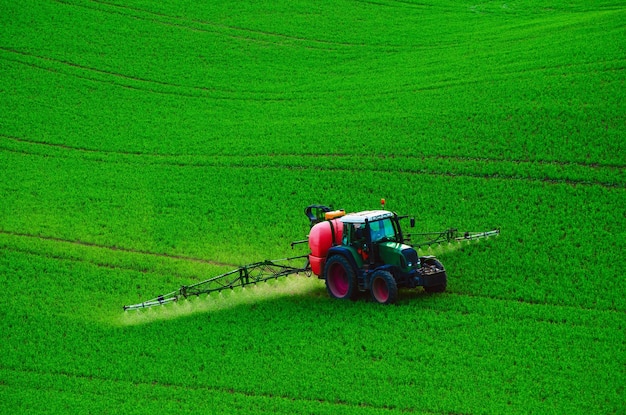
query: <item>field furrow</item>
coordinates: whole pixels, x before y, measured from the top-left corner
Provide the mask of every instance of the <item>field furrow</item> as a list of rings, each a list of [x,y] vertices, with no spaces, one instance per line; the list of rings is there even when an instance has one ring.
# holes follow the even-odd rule
[[[8,61],[29,66],[33,68],[74,77],[80,80],[102,83],[117,87],[125,88],[155,94],[171,95],[183,98],[208,98],[218,100],[260,100],[265,101],[274,99],[281,100],[287,100],[291,98],[278,96],[272,97],[269,92],[265,93],[267,96],[250,95],[246,96],[240,92],[217,89],[213,87],[187,86],[155,80],[141,78],[91,67],[87,67],[71,62],[61,61],[48,57],[39,56],[20,51],[0,48],[4,53],[16,54],[27,59],[1,57]]]
[[[93,1],[78,3],[61,0],[54,0],[63,4],[87,8],[106,13],[117,14],[127,18],[144,20],[150,23],[173,26],[185,30],[215,34],[249,42],[255,42],[282,47],[290,46],[290,42],[296,42],[295,46],[308,49],[318,49],[326,51],[335,51],[339,47],[363,47],[368,45],[354,43],[338,42],[320,39],[314,39],[267,31],[216,23],[211,21],[180,17],[152,11],[137,7],[132,7],[125,5],[102,1]],[[387,49],[395,45],[378,45]]]
[[[45,407],[45,396],[56,397],[61,395],[63,404],[58,407],[46,407],[49,412],[62,411],[68,407],[90,411],[97,408],[105,413],[113,412],[109,408],[115,407],[114,413],[138,414],[168,410],[178,413],[197,413],[198,408],[209,402],[213,413],[229,414],[235,407],[242,413],[270,414],[277,413],[307,414],[313,412],[317,414],[355,413],[364,414],[384,414],[405,412],[385,407],[374,407],[366,404],[354,405],[344,402],[331,402],[320,399],[295,399],[289,396],[264,395],[251,392],[241,392],[231,388],[194,387],[183,384],[163,384],[156,382],[130,382],[125,380],[101,378],[64,373],[53,373],[12,370],[8,368],[0,368],[0,379],[4,379],[4,386],[20,389],[21,404],[19,409],[37,411]],[[410,412],[419,415],[432,415],[430,411]],[[137,405],[130,401],[135,398],[141,399],[143,404]],[[39,386],[34,386],[33,380],[38,380]]]
[[[212,156],[161,154],[152,154],[70,147],[66,145],[40,142],[14,137],[0,135],[8,145],[3,149],[25,154],[53,156],[48,149],[53,148],[61,150],[57,156],[72,158],[76,157],[113,164],[118,163],[162,164],[182,168],[214,167],[247,168],[258,168],[317,169],[325,171],[341,171],[349,173],[354,170],[384,173],[390,171],[438,176],[486,178],[487,179],[532,181],[622,188],[626,186],[626,166],[589,164],[565,161],[549,161],[511,160],[439,155],[405,156],[387,156],[364,157],[347,154],[303,154],[297,155],[279,154],[250,156],[246,155],[228,155]],[[11,146],[10,142],[24,144],[20,146]]]
[[[370,156],[370,158],[379,158],[385,160],[399,159],[403,161],[432,159],[441,160],[448,160],[456,162],[474,162],[488,164],[511,163],[518,165],[532,164],[536,165],[557,166],[593,169],[604,168],[608,170],[621,170],[626,169],[626,165],[622,164],[590,163],[562,160],[546,160],[514,159],[445,155],[435,155],[424,154],[420,155],[408,155]],[[203,155],[183,154],[157,154],[121,151],[104,150],[95,148],[77,147],[61,144],[37,141],[21,137],[8,136],[0,134],[3,139],[28,144],[44,146],[82,152],[93,152],[108,155],[137,156],[161,158],[193,158],[202,159]],[[339,159],[355,157],[351,154],[303,153],[297,155],[274,153],[267,155],[277,159],[299,157],[304,159],[309,158],[329,159],[334,157]],[[247,155],[233,155],[229,157],[237,157],[243,160],[254,159],[255,156]],[[46,149],[40,152],[23,153],[28,154],[45,154]],[[213,158],[224,157],[212,155]]]
[[[107,246],[79,240],[67,240],[52,236],[25,234],[0,230],[0,234],[6,235],[10,237],[29,239],[35,239],[41,241],[50,241],[58,243],[62,245],[71,244],[101,250],[106,250],[117,251],[145,256],[163,257],[164,258],[202,263],[218,266],[227,266],[231,267],[237,265],[220,263],[205,259],[179,255],[173,255],[165,253],[152,252],[115,246]],[[64,247],[59,250],[64,252],[68,249]],[[27,247],[30,244],[26,243]]]

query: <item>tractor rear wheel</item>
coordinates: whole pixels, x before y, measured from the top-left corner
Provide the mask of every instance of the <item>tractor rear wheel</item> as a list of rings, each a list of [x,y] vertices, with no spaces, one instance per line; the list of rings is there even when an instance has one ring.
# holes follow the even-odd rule
[[[346,258],[340,255],[332,255],[326,262],[324,274],[325,276],[327,290],[330,296],[339,299],[356,299],[358,294],[355,271]]]
[[[372,299],[381,304],[391,304],[397,302],[398,291],[396,282],[392,274],[386,271],[375,271],[372,277],[371,290]]]

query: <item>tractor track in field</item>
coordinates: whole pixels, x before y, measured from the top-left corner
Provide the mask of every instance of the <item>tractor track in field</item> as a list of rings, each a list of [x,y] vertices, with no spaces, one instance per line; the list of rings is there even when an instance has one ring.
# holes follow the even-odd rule
[[[396,8],[411,9],[418,9],[420,10],[429,9],[437,6],[431,4],[421,3],[412,2],[404,0],[382,0],[378,1],[372,0],[352,0],[359,3],[372,5],[375,6],[379,6]],[[443,7],[439,6],[440,9],[446,9]]]
[[[374,405],[363,403],[352,403],[340,400],[332,401],[319,398],[299,398],[277,394],[239,390],[235,387],[223,386],[195,386],[176,383],[163,383],[156,381],[144,382],[140,382],[133,380],[119,379],[104,376],[80,374],[60,370],[54,371],[45,371],[32,368],[20,368],[3,365],[0,365],[0,371],[5,371],[14,373],[40,377],[40,376],[63,377],[80,381],[97,381],[105,383],[122,384],[155,388],[173,388],[182,390],[198,392],[209,391],[234,395],[238,395],[245,398],[261,398],[278,399],[293,402],[303,402],[317,404],[330,405],[337,408],[340,414],[340,408],[368,408],[372,409],[385,410],[396,413],[412,413],[417,410],[414,408],[400,408],[385,406]],[[442,413],[438,411],[431,411],[427,409],[418,409],[419,412],[433,415]],[[94,393],[90,390],[90,394],[106,396],[110,393],[106,390],[103,390],[99,393]],[[448,415],[464,415],[464,414],[456,412],[447,412]],[[60,388],[59,390],[68,391]]]
[[[613,164],[609,163],[608,164],[588,163],[572,161],[547,160],[511,159],[488,157],[457,156],[451,155],[432,155],[408,156],[387,155],[378,157],[381,159],[420,160],[425,159],[442,159],[458,161],[470,161],[490,163],[505,163],[522,164],[524,163],[542,165],[574,166],[590,168],[626,169],[626,165]],[[309,153],[305,153],[297,155],[304,157],[352,157],[348,155],[320,154]],[[286,155],[277,155],[281,157]]]
[[[4,250],[22,254],[31,255],[51,260],[60,261],[66,261],[87,264],[100,268],[113,270],[128,271],[136,272],[146,274],[153,274],[160,275],[164,277],[169,276],[185,280],[196,282],[200,282],[206,279],[191,275],[185,275],[173,272],[160,271],[152,267],[137,267],[111,264],[82,258],[42,252],[35,250],[24,248],[19,248],[8,246],[4,246],[0,245],[0,248]]]
[[[340,90],[336,89],[328,90],[302,91],[292,90],[288,92],[271,90],[237,90],[230,88],[211,86],[186,85],[141,77],[79,64],[74,62],[43,56],[12,48],[0,47],[0,51],[21,57],[22,59],[4,56],[0,55],[0,59],[60,75],[140,92],[186,98],[206,98],[221,101],[246,102],[290,102],[322,100],[329,94],[333,95],[349,93],[353,89]],[[500,78],[506,79],[524,74],[549,70],[560,70],[566,68],[587,67],[590,63],[582,63],[563,66],[540,67],[494,74],[487,78],[434,80],[428,85],[410,83],[399,88],[380,90],[373,94],[363,95],[373,99],[384,97],[396,96],[400,94],[414,94],[420,91],[429,91],[480,84],[493,81]],[[622,62],[613,60],[604,63]]]
[[[92,248],[102,249],[110,251],[116,251],[126,253],[135,254],[168,259],[187,261],[222,267],[228,267],[237,268],[239,265],[232,264],[200,258],[182,255],[162,253],[123,247],[105,245],[78,240],[70,240],[52,236],[40,235],[36,235],[25,233],[4,230],[0,230],[0,234],[11,236],[63,243]],[[63,257],[63,259],[74,259],[70,257]]]
[[[222,88],[179,84],[140,77],[83,65],[72,62],[34,54],[10,48],[0,47],[0,51],[26,57],[37,62],[9,58],[0,56],[0,59],[20,64],[40,70],[84,80],[142,92],[186,98],[208,98],[223,101],[282,102],[291,101],[318,100],[323,99],[326,94],[348,93],[352,89],[340,90],[323,90],[319,89],[314,92],[291,90],[287,96],[284,91],[256,90],[238,90]],[[474,85],[487,82],[486,78],[467,79],[450,79],[435,81],[429,85],[417,85],[413,83],[408,84],[401,88],[394,88],[367,95],[371,98],[395,96],[408,93],[413,94],[419,91],[427,91],[438,90],[448,87],[461,87],[465,85]],[[562,69],[567,66],[541,67],[492,75],[489,79],[490,82],[497,78],[509,78],[513,75],[527,74],[531,72],[544,72],[549,69],[553,70]],[[571,68],[588,66],[590,64],[575,64],[566,67]],[[616,61],[605,61],[610,64]]]
[[[626,316],[626,310],[614,308],[607,308],[587,307],[579,305],[565,304],[560,304],[537,300],[518,298],[507,298],[502,296],[479,294],[461,291],[446,291],[447,294],[462,297],[483,299],[491,301],[496,301],[510,303],[518,303],[530,306],[548,307],[552,307],[560,309],[565,309],[583,312],[600,313],[613,315]],[[553,324],[567,324],[580,327],[591,328],[597,327],[593,324],[587,324],[573,323],[565,321],[561,321],[547,317],[538,319],[537,317],[522,317],[516,319],[520,319]],[[452,312],[457,311],[452,309]]]
[[[395,170],[398,174],[419,174],[444,177],[465,177],[489,180],[499,180],[522,181],[539,183],[596,186],[607,188],[626,188],[626,183],[621,179],[626,170],[626,166],[613,163],[606,164],[543,160],[509,160],[502,158],[477,157],[448,155],[416,156],[381,156],[369,158],[373,165],[382,165],[378,167],[369,167],[362,165],[363,158],[359,157],[362,166],[361,171],[388,173],[393,170],[382,166],[386,161],[397,162],[401,167]],[[152,164],[194,168],[210,167],[251,168],[276,168],[298,170],[315,169],[327,171],[352,171],[348,166],[356,156],[344,154],[302,154],[297,156],[284,154],[259,156],[209,156],[161,154],[153,154],[138,152],[92,149],[85,147],[76,147],[63,144],[41,142],[0,133],[0,137],[11,142],[31,146],[56,149],[96,157],[90,161],[109,163],[131,163],[140,161],[144,165]],[[592,171],[605,171],[620,177],[615,181],[566,177],[567,173],[560,177],[539,174],[531,175],[536,166],[543,168],[553,166],[563,169],[571,168]],[[57,155],[37,152],[30,149],[15,149],[0,145],[0,149],[16,153],[48,157],[71,158],[70,154]],[[446,171],[433,166],[423,166],[424,161],[435,163],[439,161],[451,162],[463,167],[467,170]],[[508,166],[512,173],[471,171],[480,165],[497,166]],[[526,168],[526,173],[515,173],[520,166]],[[303,164],[304,160],[316,162]],[[146,158],[151,159],[151,163],[146,163]],[[119,157],[127,158],[122,161]]]
[[[319,99],[319,95],[337,91],[316,91],[314,95],[307,95],[301,91],[291,91],[287,96],[283,91],[257,90],[237,90],[225,88],[185,85],[128,75],[121,73],[78,64],[70,61],[57,59],[8,48],[0,47],[0,51],[26,57],[37,62],[22,60],[0,56],[0,59],[11,62],[60,75],[140,92],[186,98],[206,98],[219,101],[254,102],[281,102]]]
[[[309,38],[268,31],[218,23],[205,20],[185,18],[152,11],[136,7],[116,4],[100,0],[91,0],[89,4],[80,4],[64,0],[54,0],[58,3],[70,6],[85,8],[103,13],[114,14],[129,18],[165,25],[196,32],[202,32],[250,42],[256,42],[278,46],[290,46],[289,41],[303,46],[308,49],[315,49],[334,52],[338,51],[342,48],[358,48],[369,47],[389,49],[401,48],[404,46],[384,45],[371,45]]]
[[[526,159],[511,159],[491,157],[482,157],[446,155],[421,155],[417,156],[395,155],[381,155],[373,157],[383,160],[392,159],[408,160],[441,159],[460,161],[471,161],[489,163],[535,164],[540,165],[574,166],[593,169],[600,168],[615,169],[617,170],[626,169],[626,164],[608,163],[601,164],[596,162],[584,162],[540,159],[536,160]],[[138,151],[133,152],[129,151],[104,150],[85,147],[79,147],[56,143],[43,142],[21,137],[13,136],[0,133],[0,137],[5,139],[28,144],[60,148],[66,150],[93,153],[162,158],[183,158],[196,157],[199,155],[189,154],[159,154],[145,153]],[[301,153],[294,156],[293,154],[268,154],[267,157],[323,158],[327,157],[338,158],[356,157],[354,155],[346,154],[318,153]],[[221,157],[227,157],[239,159],[244,158],[252,158],[265,157],[262,155],[226,155]],[[363,158],[362,154],[357,157]]]
[[[22,57],[18,59],[0,55],[0,59],[60,75],[72,77],[83,80],[141,92],[185,98],[207,98],[222,101],[251,102],[277,102],[322,100],[326,94],[348,93],[352,89],[340,90],[339,89],[307,91],[290,90],[287,94],[283,91],[261,90],[238,90],[226,88],[186,85],[129,75],[114,71],[101,69],[51,57],[38,55],[24,51],[0,46],[0,51]],[[445,82],[417,87],[411,84],[405,89],[395,89],[374,93],[371,97],[381,97],[395,95],[401,93],[421,91],[438,90],[445,86],[452,87],[480,83],[484,80],[446,80]]]
[[[0,51],[28,58],[37,62],[16,59],[0,56],[0,59],[24,65],[33,68],[85,80],[143,92],[189,98],[199,98],[206,97],[217,100],[230,101],[257,101],[261,102],[276,101],[293,101],[305,99],[304,97],[287,97],[280,93],[275,93],[268,91],[238,91],[198,86],[189,86],[128,75],[117,72],[82,65],[72,62],[34,54],[10,48],[0,47]],[[244,94],[246,96],[228,96],[236,93]],[[115,79],[125,81],[125,83],[117,82]],[[86,76],[87,72],[96,76]],[[70,68],[70,71],[65,70],[61,68]],[[42,64],[45,62],[54,66]]]

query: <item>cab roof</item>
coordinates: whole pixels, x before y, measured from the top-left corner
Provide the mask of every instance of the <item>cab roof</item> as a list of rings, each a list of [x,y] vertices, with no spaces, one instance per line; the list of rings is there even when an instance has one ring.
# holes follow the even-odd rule
[[[381,210],[372,210],[370,211],[364,211],[355,213],[351,213],[344,216],[339,219],[344,223],[351,223],[360,224],[365,223],[365,220],[370,221],[368,222],[394,217],[394,213],[389,211]]]

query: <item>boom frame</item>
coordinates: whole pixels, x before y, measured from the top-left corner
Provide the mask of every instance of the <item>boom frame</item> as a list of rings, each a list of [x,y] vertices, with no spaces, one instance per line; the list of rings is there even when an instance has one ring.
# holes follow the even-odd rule
[[[242,266],[230,271],[191,285],[182,285],[178,290],[165,294],[160,295],[152,299],[136,304],[123,306],[124,310],[134,310],[167,304],[168,303],[175,302],[182,298],[187,298],[191,296],[197,296],[245,286],[300,273],[304,273],[310,276],[310,269],[307,255],[300,256],[275,260],[267,260]],[[307,258],[306,264],[302,267],[293,266],[289,264],[292,261]]]

